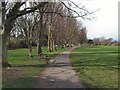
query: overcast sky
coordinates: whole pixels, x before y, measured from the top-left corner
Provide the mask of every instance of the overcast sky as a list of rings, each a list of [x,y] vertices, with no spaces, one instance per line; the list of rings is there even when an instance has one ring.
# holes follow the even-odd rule
[[[108,38],[110,37],[116,40],[118,40],[118,1],[120,0],[71,0],[77,4],[81,2],[85,5],[86,5],[87,8],[91,10],[95,10],[100,9],[99,11],[95,13],[97,18],[96,19],[91,21],[87,20],[83,21],[85,20],[82,21],[83,23],[87,28],[88,34],[87,33],[88,38],[93,39],[93,38],[98,37],[105,36],[103,37]]]

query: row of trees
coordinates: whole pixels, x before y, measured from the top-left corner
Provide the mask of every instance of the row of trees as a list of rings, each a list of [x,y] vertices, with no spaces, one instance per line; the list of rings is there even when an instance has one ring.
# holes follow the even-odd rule
[[[119,43],[119,41],[116,41],[111,38],[106,38],[103,36],[98,38],[88,39],[87,42],[88,44],[97,45],[118,45]]]
[[[99,45],[103,44],[104,45],[108,45],[112,44],[113,40],[114,39],[110,38],[107,39],[103,36],[99,38],[94,38],[93,41],[95,45]]]
[[[86,41],[86,29],[84,28],[81,30],[82,25],[77,22],[76,17],[87,18],[88,20],[88,15],[90,15],[95,12],[90,12],[84,7],[79,7],[74,3],[72,1],[68,3],[66,2],[30,2],[26,0],[25,1],[17,2],[13,2],[11,1],[1,2],[2,18],[2,27],[0,31],[1,32],[0,35],[1,43],[0,47],[1,51],[1,56],[0,58],[2,61],[3,66],[7,66],[9,65],[7,61],[7,48],[8,38],[10,40],[14,38],[19,38],[25,41],[27,44],[29,50],[29,54],[31,58],[32,56],[32,45],[33,43],[37,44],[38,55],[43,52],[42,51],[41,47],[44,41],[45,43],[43,44],[45,44],[47,40],[48,50],[49,52],[53,51],[55,47],[55,44],[61,45],[63,46],[69,43],[70,44],[75,43],[83,43],[83,41],[79,41],[79,36],[84,35],[80,38],[85,38]],[[72,4],[82,12],[80,13],[77,12],[70,7],[70,3]],[[77,15],[78,16],[74,16],[73,13],[76,13]],[[90,16],[89,19],[91,18]]]

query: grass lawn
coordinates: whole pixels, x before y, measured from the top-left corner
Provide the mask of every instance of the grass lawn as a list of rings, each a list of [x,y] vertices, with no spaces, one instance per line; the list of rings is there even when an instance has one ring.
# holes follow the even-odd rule
[[[82,80],[86,87],[93,88],[117,88],[118,86],[118,46],[83,46],[85,47],[80,47],[75,49],[71,54],[70,56],[72,64],[73,64],[73,68],[78,72],[78,76],[79,75],[81,80]]]
[[[2,79],[3,82],[2,87],[5,88],[33,88],[35,84],[35,82],[37,78],[36,78],[45,67],[46,65],[45,61],[39,61],[38,59],[37,52],[36,48],[33,48],[33,58],[31,59],[29,58],[28,53],[28,49],[22,49],[8,50],[8,62],[11,64],[12,68],[10,69],[3,68],[2,73],[3,78],[2,76],[3,81]],[[47,52],[47,47],[43,47],[42,49],[44,54],[45,53],[48,57],[53,58],[57,55],[67,49],[59,49],[56,51],[49,53],[51,52]]]

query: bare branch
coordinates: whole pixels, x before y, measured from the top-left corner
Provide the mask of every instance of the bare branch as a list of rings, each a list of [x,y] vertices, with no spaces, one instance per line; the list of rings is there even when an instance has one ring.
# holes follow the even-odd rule
[[[80,15],[78,14],[79,13],[74,10],[70,8],[63,2],[62,3],[67,9],[72,11],[78,15],[80,18]]]
[[[20,11],[19,12],[17,15],[17,17],[19,17],[26,14],[33,12],[39,8],[44,6],[44,5],[48,3],[49,2],[43,2],[41,3],[40,3],[37,5],[33,7],[29,8],[25,8],[24,10]],[[28,9],[29,9],[29,10],[28,11]]]

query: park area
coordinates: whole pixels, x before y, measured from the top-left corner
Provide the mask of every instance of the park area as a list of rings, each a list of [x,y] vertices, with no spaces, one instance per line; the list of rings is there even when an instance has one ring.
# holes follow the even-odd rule
[[[103,89],[106,90],[113,89],[117,90],[119,85],[118,83],[119,81],[119,52],[118,48],[120,44],[120,40],[118,36],[118,27],[116,22],[118,19],[117,12],[118,12],[117,8],[118,2],[111,0],[51,0],[0,0],[0,62],[1,68],[0,72],[2,72],[0,76],[1,77],[2,87],[0,87],[4,90],[11,89],[18,89],[16,90],[23,89],[29,89],[54,88],[71,88],[75,89],[76,88],[80,89],[80,88],[85,90],[89,89],[93,90],[93,88],[99,90]]]
[[[70,57],[69,57],[73,68],[76,72],[79,78],[82,82],[86,88],[117,88],[118,86],[118,46],[79,46],[71,52]],[[50,67],[43,61],[39,61],[38,58],[35,58],[36,53],[35,52],[36,48],[34,48],[33,51],[33,59],[30,59],[27,54],[27,49],[22,49],[10,50],[8,51],[8,55],[9,59],[8,60],[12,66],[12,68],[8,69],[3,69],[3,88],[32,88],[36,85],[42,71],[43,72],[46,68]],[[63,49],[59,49],[58,51],[52,53],[46,52],[47,47],[43,47],[43,52],[51,58],[53,58],[62,52],[65,51],[70,48]],[[46,86],[44,87],[50,87],[48,86],[50,85]],[[58,66],[61,67],[62,65]],[[52,80],[51,83],[53,83]],[[53,82],[56,83],[56,81]],[[62,55],[61,57],[63,57]],[[57,62],[57,60],[55,61]],[[59,63],[55,63],[57,64]],[[65,64],[64,62],[63,64]],[[63,74],[65,74],[64,72]],[[55,70],[55,67],[54,68]],[[61,76],[62,78],[62,75]]]

